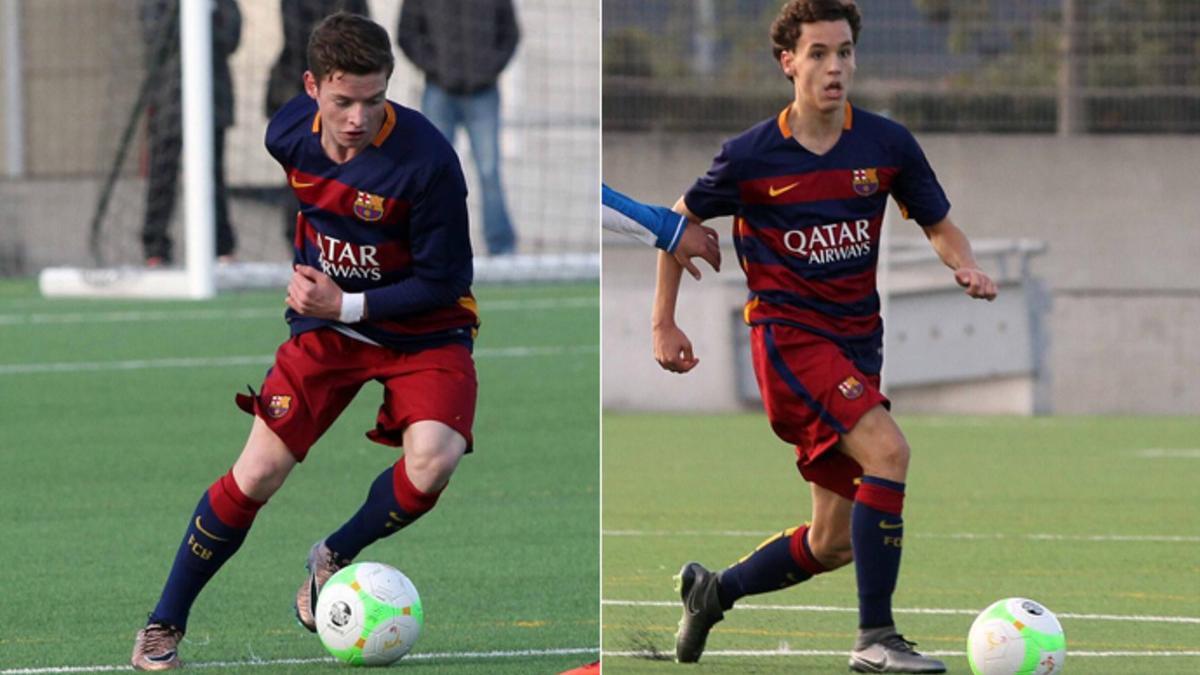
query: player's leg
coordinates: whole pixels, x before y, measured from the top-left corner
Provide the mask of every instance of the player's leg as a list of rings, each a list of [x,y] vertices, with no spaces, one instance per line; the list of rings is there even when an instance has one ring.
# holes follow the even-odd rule
[[[311,610],[321,586],[335,572],[349,563],[366,547],[407,527],[433,509],[463,455],[469,452],[477,389],[474,366],[466,346],[454,344],[392,358],[394,366],[382,366],[378,376],[384,380],[385,396],[374,430],[367,435],[381,444],[404,447],[404,455],[375,478],[359,510],[337,530],[314,545],[309,558],[310,576],[297,593],[297,616],[304,627],[316,630]]]
[[[483,198],[485,238],[489,255],[500,255],[512,253],[516,245],[516,236],[509,217],[502,185],[499,140],[500,110],[500,95],[497,87],[493,87],[462,97],[463,123],[469,136],[474,160],[478,171]]]
[[[834,490],[812,483],[812,521],[770,536],[753,551],[717,574],[711,572],[698,563],[688,563],[680,572],[678,583],[685,609],[676,638],[676,659],[680,662],[697,662],[703,651],[708,632],[738,600],[745,596],[777,591],[804,582],[816,575],[839,568],[851,562],[850,522],[852,502]]]
[[[404,454],[398,461],[377,476],[358,512],[340,528],[326,538],[325,545],[343,559],[352,560],[367,546],[408,526],[433,508],[466,449],[466,440],[457,432],[440,422],[427,420],[413,423],[403,433]]]
[[[908,444],[899,428],[881,404],[871,409],[841,438],[837,448],[862,466],[863,475],[855,497],[851,517],[851,540],[853,547],[859,599],[859,637],[850,658],[850,669],[862,672],[900,672],[931,673],[946,672],[943,662],[916,653],[910,643],[897,633],[893,622],[891,602],[898,576],[903,542],[903,521],[901,517],[910,452]]]
[[[189,520],[181,543],[159,600],[145,627],[137,635],[131,661],[134,667],[141,670],[165,670],[180,667],[176,646],[187,629],[188,615],[199,593],[225,562],[235,554],[245,539],[258,511],[283,483],[296,461],[282,441],[261,419],[256,417],[244,449],[231,470],[215,481],[201,497]]]

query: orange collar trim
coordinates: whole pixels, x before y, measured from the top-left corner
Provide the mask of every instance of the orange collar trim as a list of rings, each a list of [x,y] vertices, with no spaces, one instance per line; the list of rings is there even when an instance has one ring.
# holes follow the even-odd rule
[[[385,119],[380,130],[372,140],[372,144],[377,147],[381,146],[387,139],[394,128],[396,123],[396,114],[390,102],[386,102]],[[319,133],[321,128],[321,118],[319,110],[314,117],[311,129],[313,133]]]
[[[396,124],[396,114],[391,103],[385,101],[385,119],[380,130],[372,140],[372,144],[378,147],[384,143],[390,135]]]
[[[788,122],[788,114],[790,110],[790,104],[779,113],[777,120],[778,126],[781,133],[784,138],[791,138],[792,134]],[[845,105],[843,130],[848,130],[852,129],[853,121],[853,110],[848,100]]]

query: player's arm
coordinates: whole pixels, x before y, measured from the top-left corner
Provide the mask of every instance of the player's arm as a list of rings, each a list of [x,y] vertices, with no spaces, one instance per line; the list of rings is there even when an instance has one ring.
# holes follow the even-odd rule
[[[975,258],[969,241],[964,233],[947,216],[933,225],[922,228],[939,258],[954,272],[956,282],[965,288],[965,292],[971,297],[989,300],[994,300],[997,294],[997,287],[993,280],[981,270]]]
[[[686,335],[675,323],[675,315],[676,305],[683,267],[673,255],[664,251],[659,253],[658,259],[654,302],[652,312],[652,338],[654,357],[661,367],[671,372],[682,373],[688,372],[698,364],[699,359],[694,356],[692,344]],[[690,219],[695,216],[685,207],[682,197],[673,208]]]
[[[720,250],[716,231],[699,223],[680,213],[664,207],[642,203],[602,184],[602,226],[607,230],[627,235],[672,254],[694,278],[701,279],[700,270],[691,262],[691,258],[699,257],[707,261],[716,272],[720,270]]]

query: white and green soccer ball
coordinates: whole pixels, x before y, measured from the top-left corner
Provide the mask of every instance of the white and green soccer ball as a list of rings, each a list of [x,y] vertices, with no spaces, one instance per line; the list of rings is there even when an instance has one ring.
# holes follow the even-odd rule
[[[967,643],[967,653],[972,672],[976,675],[1056,675],[1062,671],[1066,654],[1065,635],[1057,617],[1040,603],[1024,598],[1007,598],[994,603],[980,613],[971,626]]]
[[[410,651],[421,633],[424,618],[421,602],[415,587],[403,573],[385,564],[369,562],[351,564],[338,571],[325,583],[320,592],[314,616],[319,637],[328,651],[339,660],[351,665],[379,666],[394,663]]]

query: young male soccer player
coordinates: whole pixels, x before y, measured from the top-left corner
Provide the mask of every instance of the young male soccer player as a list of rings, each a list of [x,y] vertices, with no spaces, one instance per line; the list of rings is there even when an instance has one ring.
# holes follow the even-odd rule
[[[602,226],[609,231],[627,235],[674,255],[675,259],[698,281],[701,277],[699,269],[692,263],[691,258],[700,257],[708,262],[719,273],[721,257],[717,232],[708,226],[688,222],[686,217],[663,206],[644,204],[602,184]]]
[[[321,585],[369,544],[404,528],[433,508],[464,453],[470,451],[477,383],[470,349],[478,321],[470,286],[473,271],[463,176],[456,155],[442,135],[419,114],[384,99],[394,62],[387,31],[364,17],[340,12],[322,21],[309,40],[305,94],[289,102],[270,121],[266,141],[269,152],[281,163],[301,204],[295,239],[295,265],[286,300],[292,337],[280,347],[259,394],[239,397],[239,406],[256,416],[247,443],[230,471],[206,489],[189,521],[160,600],[135,641],[131,663],[140,670],[166,670],[181,666],[176,647],[186,630],[189,610],[204,585],[237,550],[260,509],[365,383],[374,379],[384,384],[384,400],[370,439],[404,449],[404,455],[375,479],[361,508],[343,526],[313,546],[307,560],[309,573],[295,600],[296,617],[310,631],[316,630],[312,611]]]
[[[903,531],[902,509],[910,450],[878,388],[882,357],[882,331],[875,277],[881,225],[889,193],[922,228],[936,252],[972,298],[994,299],[997,287],[977,265],[966,237],[948,218],[949,204],[913,135],[898,124],[851,106],[846,99],[853,81],[860,16],[855,4],[838,0],[792,0],[783,6],[771,29],[774,55],[793,86],[793,101],[776,117],[762,122],[724,144],[708,173],[697,181],[675,207],[694,221],[733,214],[735,245],[751,291],[743,314],[752,331],[753,361],[766,412],[775,434],[795,446],[799,471],[812,487],[812,521],[772,536],[743,559],[714,574],[698,563],[686,563],[677,579],[684,607],[675,652],[680,663],[699,660],[710,628],[743,596],[779,590],[854,561],[859,601],[859,634],[850,656],[850,669],[862,672],[945,672],[943,663],[917,653],[894,627],[891,603],[899,569]],[[654,355],[663,368],[683,374],[696,365],[689,340],[673,321],[681,269],[672,256],[660,254],[653,320]]]

